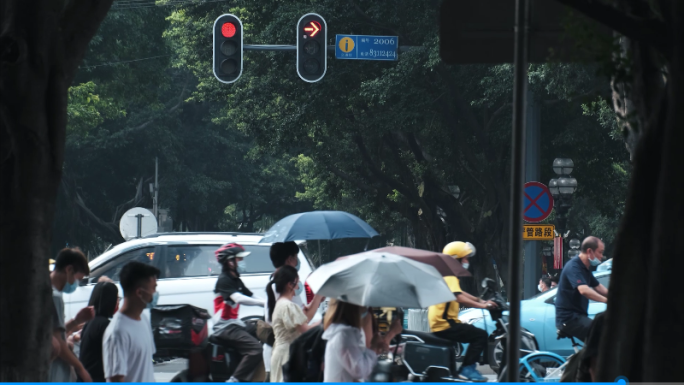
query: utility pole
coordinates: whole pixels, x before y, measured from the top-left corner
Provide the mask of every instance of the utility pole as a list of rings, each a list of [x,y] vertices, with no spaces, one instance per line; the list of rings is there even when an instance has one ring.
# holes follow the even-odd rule
[[[155,179],[154,184],[150,183],[150,192],[152,196],[153,202],[153,213],[158,225],[159,225],[159,212],[158,195],[159,191],[158,176],[158,157],[155,157]]]

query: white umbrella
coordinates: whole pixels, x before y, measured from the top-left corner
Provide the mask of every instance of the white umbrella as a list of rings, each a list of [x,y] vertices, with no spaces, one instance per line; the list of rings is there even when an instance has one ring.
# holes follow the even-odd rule
[[[309,276],[307,283],[316,294],[337,299],[360,306],[387,307],[425,308],[437,304],[453,301],[455,297],[444,281],[440,273],[432,266],[390,253],[380,253],[371,251],[326,264],[320,267]]]

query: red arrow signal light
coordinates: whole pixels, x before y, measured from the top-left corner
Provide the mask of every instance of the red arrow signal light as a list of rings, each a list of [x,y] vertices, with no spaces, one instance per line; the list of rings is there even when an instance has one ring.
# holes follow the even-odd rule
[[[321,24],[316,21],[311,21],[305,28],[304,26],[304,31],[307,32],[308,37],[314,37],[321,29]]]

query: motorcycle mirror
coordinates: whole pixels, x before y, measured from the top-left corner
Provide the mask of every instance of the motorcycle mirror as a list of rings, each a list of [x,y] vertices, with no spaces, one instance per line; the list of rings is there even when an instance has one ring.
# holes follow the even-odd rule
[[[495,288],[495,281],[489,278],[484,278],[486,279],[483,279],[481,286],[486,289],[489,288]]]

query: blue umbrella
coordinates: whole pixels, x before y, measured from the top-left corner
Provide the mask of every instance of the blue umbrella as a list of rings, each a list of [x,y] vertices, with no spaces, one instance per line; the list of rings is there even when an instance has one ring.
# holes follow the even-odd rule
[[[379,235],[373,228],[364,221],[354,215],[340,211],[315,211],[291,215],[279,221],[268,230],[260,243],[270,243],[300,240],[328,240],[348,238],[371,238]]]

